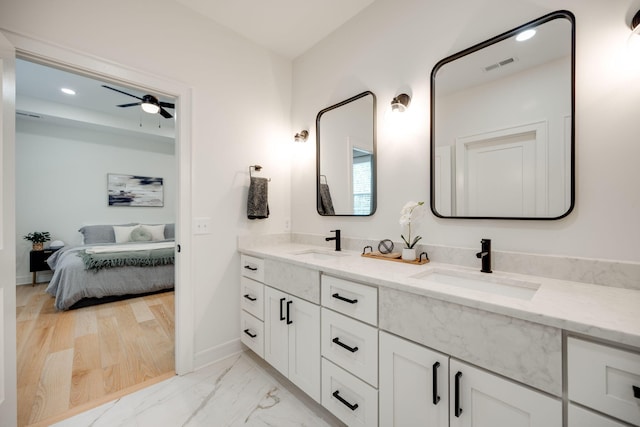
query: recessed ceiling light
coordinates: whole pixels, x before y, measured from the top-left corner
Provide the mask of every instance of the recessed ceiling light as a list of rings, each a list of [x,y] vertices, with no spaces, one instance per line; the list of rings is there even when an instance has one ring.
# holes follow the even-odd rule
[[[75,95],[76,93],[73,89],[67,88],[61,88],[61,91],[66,94],[69,95]]]
[[[519,41],[525,41],[531,38],[536,34],[536,30],[534,29],[530,29],[523,31],[516,36],[516,40]]]

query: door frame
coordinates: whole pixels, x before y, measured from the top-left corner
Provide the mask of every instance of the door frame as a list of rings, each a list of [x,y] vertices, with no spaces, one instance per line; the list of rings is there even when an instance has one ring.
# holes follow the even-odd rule
[[[148,89],[175,98],[176,110],[176,165],[178,169],[178,208],[176,214],[176,243],[180,249],[176,259],[175,314],[175,370],[179,376],[194,370],[194,336],[195,332],[194,303],[194,296],[191,278],[193,269],[191,251],[192,246],[191,215],[192,198],[191,193],[192,145],[191,138],[191,88],[184,83],[96,57],[49,43],[0,28],[0,32],[13,44],[16,50],[16,56],[60,68],[84,72],[99,78],[104,78],[113,82]]]

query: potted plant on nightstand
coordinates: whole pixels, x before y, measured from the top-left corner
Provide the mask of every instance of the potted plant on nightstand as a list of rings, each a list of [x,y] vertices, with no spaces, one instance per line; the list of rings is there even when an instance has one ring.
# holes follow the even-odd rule
[[[50,239],[50,232],[40,232],[36,231],[36,232],[29,233],[23,237],[24,239],[32,242],[32,249],[35,251],[39,251],[43,250],[44,246],[44,242],[49,241]]]

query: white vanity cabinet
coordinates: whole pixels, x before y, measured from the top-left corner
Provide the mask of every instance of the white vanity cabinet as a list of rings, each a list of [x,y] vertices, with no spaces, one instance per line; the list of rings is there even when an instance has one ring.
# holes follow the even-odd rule
[[[449,375],[450,405],[450,427],[490,426],[495,427],[562,427],[562,403],[560,399],[553,398],[503,378],[454,359],[451,358]]]
[[[633,352],[573,337],[568,337],[567,344],[568,396],[569,400],[607,415],[626,422],[636,426],[640,426],[640,354]],[[570,416],[570,426],[572,421]]]
[[[448,386],[449,357],[385,332],[381,331],[379,338],[379,352],[380,374],[379,382],[380,410],[380,426],[391,427],[446,427],[449,421],[448,408],[449,395]]]
[[[263,263],[261,259],[250,257],[243,255],[241,258],[241,273],[240,296],[241,314],[240,318],[241,330],[240,335],[242,344],[244,344],[260,357],[264,357],[264,285],[255,279],[263,279]]]
[[[264,355],[265,360],[316,401],[320,402],[320,307],[289,294],[265,285],[265,322]]]

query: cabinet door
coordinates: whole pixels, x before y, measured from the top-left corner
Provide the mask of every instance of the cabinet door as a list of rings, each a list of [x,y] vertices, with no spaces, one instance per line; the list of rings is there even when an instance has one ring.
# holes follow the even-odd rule
[[[284,375],[288,377],[288,328],[286,322],[286,302],[289,296],[282,292],[269,287],[265,287],[265,310],[264,359]]]
[[[419,426],[444,427],[448,425],[448,383],[449,361],[448,357],[418,345],[384,332],[380,332],[379,342],[380,382],[379,394],[380,398],[380,426],[408,427]]]
[[[562,427],[562,405],[560,399],[555,399],[526,387],[465,364],[451,358],[450,363],[450,426],[457,427]]]
[[[320,307],[316,305],[292,296],[288,296],[285,309],[286,317],[285,324],[288,324],[289,349],[288,358],[288,378],[302,390],[318,402],[320,401]]]

